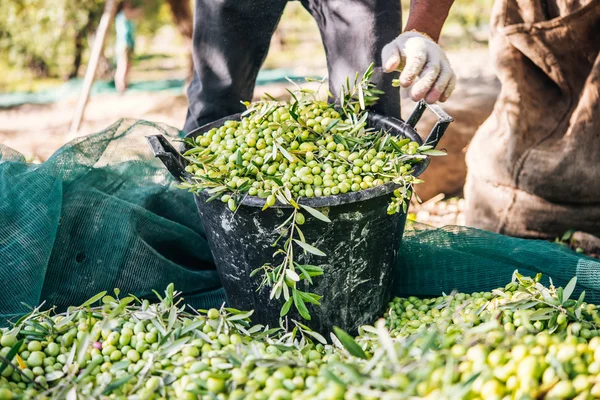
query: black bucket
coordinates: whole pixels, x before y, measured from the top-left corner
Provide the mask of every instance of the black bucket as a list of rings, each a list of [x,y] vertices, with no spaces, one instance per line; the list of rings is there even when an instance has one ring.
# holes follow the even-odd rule
[[[300,264],[320,265],[325,275],[313,278],[314,284],[304,289],[322,296],[321,306],[307,305],[312,317],[310,321],[303,321],[293,307],[287,317],[301,322],[322,333],[329,333],[334,325],[354,334],[361,325],[370,323],[383,312],[391,295],[393,280],[392,272],[400,246],[406,219],[406,213],[388,215],[386,209],[396,185],[391,183],[361,191],[325,197],[300,199],[300,203],[320,210],[327,214],[332,223],[322,222],[306,213],[306,221],[302,228],[308,242],[327,254],[323,257],[306,254],[299,256]],[[265,287],[257,292],[262,276],[248,277],[253,270],[272,260],[274,249],[271,245],[278,236],[274,229],[290,216],[291,206],[278,203],[265,211],[260,211],[266,201],[258,197],[246,196],[234,215],[225,204],[219,201],[205,202],[211,195],[202,191],[195,199],[222,284],[225,289],[229,306],[244,310],[254,309],[253,322],[274,326],[279,325],[279,315],[284,299],[269,300],[270,287]],[[417,106],[407,122],[369,113],[368,125],[423,144],[414,127],[427,107],[437,115],[438,120],[425,142],[435,147],[452,120],[438,105],[427,105],[421,101]],[[147,137],[155,155],[160,158],[171,173],[179,180],[189,177],[185,170],[187,163],[161,134]],[[187,137],[197,137],[227,121],[240,119],[240,113],[206,125],[188,134]],[[415,175],[420,175],[430,162],[426,159],[414,166]],[[305,283],[298,283],[300,291]]]

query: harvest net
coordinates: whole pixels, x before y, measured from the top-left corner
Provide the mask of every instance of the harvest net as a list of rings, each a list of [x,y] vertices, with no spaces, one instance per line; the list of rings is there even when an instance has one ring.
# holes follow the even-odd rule
[[[140,297],[152,298],[152,288],[161,291],[172,281],[190,305],[200,308],[219,307],[225,299],[192,195],[175,187],[176,183],[159,160],[154,158],[143,137],[153,134],[161,134],[172,140],[183,134],[174,128],[145,121],[120,120],[101,132],[69,142],[42,164],[27,164],[21,154],[0,144],[0,283],[0,322],[14,319],[28,310],[27,305],[55,305],[59,311],[70,305],[81,304],[97,291],[117,289]],[[437,229],[414,223],[406,230],[396,269],[395,295],[436,295],[456,289],[463,292],[490,290],[506,283],[516,268],[526,276],[541,272],[558,286],[564,286],[572,276],[578,276],[578,290],[586,290],[586,301],[600,302],[600,262],[549,242],[518,239],[474,229],[454,226]]]

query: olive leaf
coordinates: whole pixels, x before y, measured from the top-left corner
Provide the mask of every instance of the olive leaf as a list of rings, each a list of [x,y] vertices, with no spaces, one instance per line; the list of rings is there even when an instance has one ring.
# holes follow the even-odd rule
[[[188,336],[176,340],[168,346],[162,349],[159,356],[169,358],[181,351],[184,347],[186,347],[187,342],[189,342],[191,338]]]
[[[133,378],[133,375],[126,375],[121,378],[115,380],[110,383],[105,389],[102,393],[104,395],[108,395],[112,393],[115,390],[122,386]]]
[[[340,121],[340,119],[338,118],[336,119],[335,119],[328,124],[325,130],[325,133],[327,133],[337,125]]]
[[[359,98],[359,102],[361,110],[365,110],[365,103],[363,90],[362,85],[359,85],[358,88]]]
[[[551,334],[555,332],[558,328],[558,324],[557,321],[559,313],[554,313],[548,324],[549,333]]]
[[[156,290],[152,289],[152,291],[154,294],[159,300],[161,303],[163,300],[163,298]]]
[[[263,95],[273,101],[277,101],[277,99],[270,94],[265,92]],[[246,102],[248,101],[244,102],[244,104],[250,105],[250,102]]]
[[[0,374],[2,374],[9,364],[18,353],[20,349],[24,342],[23,338],[22,340],[17,341],[11,348],[6,355],[5,358],[0,366]]]
[[[311,316],[304,302],[299,294],[298,290],[294,288],[292,291],[293,300],[296,307],[298,311],[303,318],[307,320],[311,320]]]
[[[51,372],[46,374],[45,377],[48,383],[59,379],[63,377],[64,377],[65,373],[61,371],[55,371],[52,371]]]
[[[331,370],[327,368],[322,371],[323,376],[327,379],[334,382],[339,385],[345,388],[346,384],[335,375]]]
[[[303,292],[299,290],[298,290],[300,297],[306,302],[319,306],[320,304],[319,300],[323,297],[313,293],[311,293]]]
[[[107,291],[102,291],[89,299],[80,306],[81,307],[85,307],[89,306],[94,303],[98,301],[107,294]]]
[[[370,333],[376,335],[377,335],[377,331],[375,327],[368,325],[364,325],[360,328],[365,332]]]
[[[557,290],[557,297],[560,304],[563,304],[564,302],[564,291],[562,287],[559,287]]]
[[[191,155],[205,151],[206,150],[200,147],[195,147],[193,148],[192,148],[183,153],[183,156],[187,156]],[[196,143],[192,144],[195,145],[195,144]]]
[[[127,360],[122,360],[124,361],[120,361],[112,365],[112,366],[110,369],[111,372],[116,372],[120,370],[126,369],[130,364],[131,366],[131,361]]]
[[[310,336],[311,336],[322,344],[327,344],[327,343],[324,337],[317,332],[310,330],[306,331],[304,331],[304,333]],[[306,345],[305,337],[303,337],[300,342],[299,344],[301,347],[308,348]]]
[[[333,328],[335,335],[342,344],[347,351],[352,355],[363,359],[367,359],[367,356],[364,351],[356,342],[352,337],[340,328],[335,325]]]
[[[556,312],[557,311],[552,308],[541,308],[532,313],[529,317],[529,321],[547,320],[551,319]]]
[[[296,239],[293,239],[295,243],[299,245],[301,247],[307,252],[318,256],[326,256],[326,254],[320,250],[313,246],[307,243],[302,242]]]
[[[393,139],[392,140],[391,138],[390,143],[393,148],[394,149],[399,152],[402,152],[401,146]],[[399,167],[399,164],[398,165]]]
[[[296,282],[300,281],[300,278],[298,274],[294,271],[290,269],[286,269],[285,273],[287,278],[291,279],[292,281]]]
[[[167,331],[170,332],[173,328],[178,317],[177,310],[174,306],[170,311],[167,324]]]
[[[257,268],[251,271],[249,275],[249,277],[253,277],[254,276],[258,273],[263,270],[264,266],[263,267]]]
[[[565,302],[569,299],[573,292],[576,286],[577,278],[577,276],[574,276],[569,282],[566,286],[563,293],[563,301]]]
[[[228,321],[234,321],[243,320],[248,318],[252,316],[254,312],[254,310],[248,311],[250,312],[236,314],[232,316],[227,318]]]
[[[302,265],[302,268],[307,271],[310,276],[313,277],[323,275],[323,270],[321,267],[312,265],[304,264],[306,265]]]
[[[334,142],[338,144],[343,144],[345,147],[349,147],[348,144],[344,138],[344,137],[338,134],[333,134]]]
[[[45,335],[49,335],[50,331],[49,333],[48,329],[47,329],[37,322],[32,320],[30,320],[26,322],[26,326],[27,325],[34,327],[35,329],[36,330],[44,334]],[[27,332],[30,333],[34,333],[31,331]]]
[[[297,226],[296,225],[296,230],[297,232],[301,242],[306,242],[305,236],[304,235],[301,229]]]
[[[284,298],[286,301],[290,299],[289,290],[290,287],[294,287],[295,283],[290,284],[286,279],[284,279],[284,283],[282,286],[282,290],[284,297]],[[294,282],[293,280],[292,282]]]
[[[75,386],[73,386],[68,392],[66,396],[66,400],[77,400],[77,387]]]
[[[571,238],[575,232],[575,230],[569,230],[565,232],[561,238],[561,241],[564,242],[568,242]]]
[[[284,304],[281,310],[280,311],[280,317],[283,317],[288,314],[289,311],[293,302],[293,298],[291,296]]]
[[[580,307],[583,302],[586,293],[584,289],[580,295],[578,299],[575,307]]]
[[[427,155],[430,156],[445,156],[448,154],[445,152],[440,150],[436,150],[432,149],[433,150],[426,150],[421,152],[421,154]]]
[[[277,145],[276,145],[277,147],[285,158],[292,163],[296,161],[296,160],[283,146]]]
[[[324,222],[328,222],[330,224],[331,220],[321,212],[314,208],[303,204],[299,205],[308,212],[314,217]]]

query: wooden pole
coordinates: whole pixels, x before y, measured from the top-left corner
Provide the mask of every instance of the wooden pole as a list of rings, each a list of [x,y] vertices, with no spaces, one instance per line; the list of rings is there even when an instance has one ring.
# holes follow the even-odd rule
[[[88,102],[91,88],[94,81],[99,60],[103,50],[106,36],[112,20],[116,12],[117,0],[107,0],[105,6],[103,14],[100,21],[94,42],[91,52],[90,59],[86,71],[81,92],[76,109],[74,118],[70,127],[69,136],[74,137],[77,133],[83,118],[86,106]]]

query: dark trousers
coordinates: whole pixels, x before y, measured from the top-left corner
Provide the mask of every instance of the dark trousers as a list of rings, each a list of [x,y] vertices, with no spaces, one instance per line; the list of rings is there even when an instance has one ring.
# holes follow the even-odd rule
[[[272,37],[288,0],[196,0],[193,43],[194,77],[188,89],[189,106],[184,131],[188,132],[207,123],[246,109],[239,101],[251,101],[258,72],[267,54]],[[401,32],[401,11],[400,0],[302,0],[302,4],[314,17],[320,30],[327,58],[330,90],[336,98],[348,75],[352,82],[356,73],[362,74],[371,62],[381,67],[381,49]],[[389,116],[400,117],[399,90],[390,86],[395,74],[376,74],[372,80],[385,92],[373,111]]]

